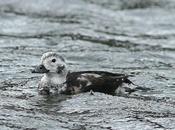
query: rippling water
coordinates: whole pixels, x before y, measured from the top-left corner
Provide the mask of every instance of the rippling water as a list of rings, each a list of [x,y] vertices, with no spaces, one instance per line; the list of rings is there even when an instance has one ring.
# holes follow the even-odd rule
[[[175,129],[175,71],[175,1],[171,0],[95,0],[27,0],[10,0],[8,1],[0,0],[0,67],[0,83],[0,130],[7,130],[21,129],[30,130],[93,130],[129,130],[127,129],[138,130],[142,129],[149,130],[155,129],[162,130]],[[48,51],[55,51],[66,57],[69,68],[74,71],[83,70],[99,70],[124,73],[133,75],[130,79],[137,84],[149,88],[149,91],[138,91],[128,97],[121,97],[113,96],[97,93],[93,96],[88,93],[71,96],[60,95],[52,97],[44,97],[37,94],[37,83],[42,75],[35,75],[30,73],[30,69],[34,66],[39,63],[41,55]]]

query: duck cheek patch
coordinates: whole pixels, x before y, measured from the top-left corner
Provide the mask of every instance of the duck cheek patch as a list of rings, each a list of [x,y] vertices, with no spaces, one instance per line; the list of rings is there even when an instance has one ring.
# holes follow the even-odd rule
[[[65,66],[63,65],[59,66],[57,68],[57,73],[60,73],[64,70]]]

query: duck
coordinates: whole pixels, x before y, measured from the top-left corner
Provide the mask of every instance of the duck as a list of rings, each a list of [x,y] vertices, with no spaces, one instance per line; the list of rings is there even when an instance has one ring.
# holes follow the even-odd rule
[[[39,94],[47,95],[54,94],[62,94],[71,95],[80,93],[91,92],[99,92],[107,94],[114,95],[122,93],[129,93],[129,94],[135,91],[136,89],[128,86],[134,85],[137,86],[130,80],[128,79],[129,75],[104,71],[88,71],[90,70],[84,71],[79,71],[71,72],[68,68],[65,59],[60,55],[55,52],[47,52],[42,55],[40,64],[38,65],[33,69],[32,68],[32,73],[44,74],[38,84],[38,90]]]

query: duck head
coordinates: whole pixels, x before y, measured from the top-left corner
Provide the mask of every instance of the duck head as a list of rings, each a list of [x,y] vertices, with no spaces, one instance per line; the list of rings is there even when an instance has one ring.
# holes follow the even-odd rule
[[[35,67],[36,68],[32,70],[32,73],[50,73],[61,74],[66,72],[66,64],[64,58],[57,54],[58,53],[52,52],[47,52],[46,54],[45,52],[41,58],[41,64]]]

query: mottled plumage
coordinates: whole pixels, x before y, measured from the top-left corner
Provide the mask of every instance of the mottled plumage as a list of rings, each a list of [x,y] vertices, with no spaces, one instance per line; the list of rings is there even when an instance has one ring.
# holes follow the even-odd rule
[[[69,94],[74,94],[82,92],[87,92],[93,90],[91,91],[98,92],[102,92],[107,94],[111,94],[113,95],[115,94],[117,89],[123,85],[124,83],[129,84],[133,83],[129,80],[128,81],[128,76],[123,74],[118,74],[101,71],[82,71],[80,72],[76,72],[68,73],[67,78],[66,76],[66,80],[67,88],[65,92],[64,90],[64,93]]]

